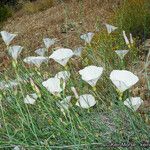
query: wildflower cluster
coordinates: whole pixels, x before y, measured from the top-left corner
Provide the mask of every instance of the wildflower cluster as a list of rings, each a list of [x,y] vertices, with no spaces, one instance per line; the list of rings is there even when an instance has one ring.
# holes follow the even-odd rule
[[[35,50],[35,53],[39,56],[30,56],[23,59],[23,61],[29,65],[34,65],[39,69],[42,63],[48,63],[49,59],[52,59],[59,64],[65,69],[59,72],[53,77],[51,77],[46,80],[42,82],[43,87],[55,97],[57,97],[58,101],[56,103],[62,112],[68,111],[72,104],[72,98],[71,94],[67,96],[63,97],[61,93],[62,93],[66,90],[68,80],[70,80],[71,74],[67,69],[67,65],[69,61],[73,57],[81,57],[84,49],[83,47],[80,47],[74,50],[74,51],[68,48],[59,48],[54,51],[50,56],[47,56],[49,48],[57,42],[57,39],[43,38],[44,46],[45,47]],[[117,89],[118,95],[118,100],[123,100],[123,93],[134,85],[139,81],[139,78],[131,72],[123,69],[124,70],[113,70],[110,74],[110,79]],[[96,86],[97,82],[101,77],[104,71],[104,68],[100,66],[90,65],[82,69],[78,72],[81,77],[83,81],[87,82],[92,88],[93,92],[97,91]],[[17,63],[17,59],[24,47],[18,45],[10,46],[11,41],[18,35],[16,34],[12,34],[5,31],[1,31],[1,35],[3,40],[6,44],[9,55],[13,58],[13,66],[16,67]],[[72,85],[71,89],[77,102],[74,104],[82,108],[87,109],[96,105],[97,101],[93,95],[89,93],[86,93],[82,95],[79,95],[75,87]],[[37,85],[35,84],[33,79],[30,79],[30,82],[35,93],[31,93],[27,95],[24,99],[24,103],[34,105],[37,99],[42,97],[39,89]],[[122,103],[128,107],[135,111],[136,111],[143,102],[140,97],[129,97]],[[81,39],[85,41],[85,45],[90,44],[94,34],[93,32],[89,32],[89,33],[81,35]],[[123,63],[125,55],[131,50],[116,50],[115,52]],[[0,89],[4,90],[5,88],[18,85],[19,84],[15,82],[5,83],[3,80],[0,84]],[[128,47],[130,49],[134,42],[131,33],[129,42],[124,30],[123,32],[123,36]],[[116,27],[105,23],[108,34],[118,29]]]

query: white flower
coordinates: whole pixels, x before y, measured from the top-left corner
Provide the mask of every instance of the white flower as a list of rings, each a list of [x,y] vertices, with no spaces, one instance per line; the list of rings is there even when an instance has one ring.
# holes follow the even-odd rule
[[[57,104],[58,106],[61,110],[63,113],[66,109],[67,111],[71,105],[70,101],[71,103],[71,96],[67,96],[67,97],[63,99],[63,100],[58,102]]]
[[[45,49],[44,48],[40,48],[36,50],[35,49],[35,53],[39,55],[40,56],[44,56],[45,54]]]
[[[123,59],[125,55],[130,51],[128,50],[117,50],[115,51],[121,60],[122,59]]]
[[[126,35],[125,31],[123,31],[123,35],[126,45],[128,45],[129,47],[130,43]]]
[[[5,81],[0,82],[0,90],[4,90],[9,88],[13,88],[17,86],[18,86],[19,82],[16,80],[11,80],[7,82]]]
[[[16,34],[12,34],[8,32],[4,31],[2,31],[0,32],[3,40],[8,47],[10,43],[15,37],[16,36],[18,35]]]
[[[79,99],[79,96],[76,89],[74,88],[76,87],[71,87],[71,89],[74,94],[76,99]]]
[[[39,98],[37,97],[39,96],[35,93],[33,93],[29,95],[31,96],[35,99]]]
[[[101,76],[103,71],[103,68],[101,67],[93,66],[89,66],[87,67],[86,67],[83,69],[79,71],[79,73],[82,77],[82,79],[92,86],[93,87],[94,87]]]
[[[37,65],[35,66],[40,67],[40,65],[44,62],[48,62],[48,58],[46,57],[40,56],[36,57],[34,56],[30,56],[32,57],[28,57],[23,60],[25,63],[32,65]]]
[[[16,45],[8,48],[10,49],[8,51],[10,56],[11,55],[14,60],[18,60],[17,59],[21,52],[23,48],[23,47]]]
[[[83,47],[79,47],[74,50],[74,55],[80,57],[81,57],[82,51],[83,51]]]
[[[116,27],[106,23],[105,25],[108,33],[109,34],[117,29],[119,27]]]
[[[62,85],[60,79],[56,78],[49,78],[48,80],[43,82],[42,84],[48,91],[54,95],[56,95],[56,96],[60,94],[65,88],[65,83],[62,83]]]
[[[34,104],[38,97],[36,93],[32,93],[34,94],[27,95],[24,100],[24,103],[29,104]]]
[[[134,42],[131,32],[130,34],[130,43],[133,44]]]
[[[65,48],[61,48],[59,49],[58,49],[52,53],[52,55],[48,58],[51,58],[55,60],[57,62],[63,66],[65,66],[69,60],[74,54],[72,50],[70,49]]]
[[[57,39],[44,38],[43,41],[45,45],[45,46],[47,49],[54,44],[55,44],[56,40]]]
[[[110,75],[110,78],[113,83],[117,88],[120,92],[123,92],[131,87],[139,81],[139,78],[131,72],[126,70],[113,70]]]
[[[138,109],[143,102],[143,100],[139,97],[130,97],[132,98],[128,98],[124,101],[124,105],[125,105],[131,109],[135,111]]]
[[[91,41],[94,35],[94,33],[92,32],[88,32],[88,33],[82,35],[79,37],[87,43],[90,44]]]
[[[16,146],[12,149],[15,150],[20,150],[22,149],[18,146]]]
[[[79,98],[76,104],[77,106],[88,109],[89,108],[95,105],[96,103],[95,99],[92,95],[88,94],[84,94],[84,95],[79,96]]]
[[[64,79],[62,80],[67,81],[70,77],[70,72],[68,71],[63,71],[59,72],[54,76],[59,79]]]

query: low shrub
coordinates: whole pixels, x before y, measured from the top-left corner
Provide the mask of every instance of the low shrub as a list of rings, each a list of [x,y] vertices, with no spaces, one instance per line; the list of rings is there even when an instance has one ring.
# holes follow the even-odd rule
[[[117,24],[119,28],[128,32],[130,32],[135,36],[137,36],[141,38],[142,39],[146,39],[144,38],[150,37],[150,4],[149,0],[125,0],[124,2],[116,12],[115,17],[116,24]]]
[[[92,42],[90,46],[86,47],[86,51],[84,51],[84,58],[89,58],[89,63],[91,64],[96,61],[97,63],[97,65],[101,65],[105,66],[106,70],[111,70],[117,68],[121,69],[121,66],[119,65],[120,60],[114,51],[117,50],[122,50],[129,49],[124,40],[122,32],[121,33],[118,29],[110,34],[109,35],[105,29],[101,30],[99,31],[101,32],[97,32],[93,38]],[[130,67],[132,63],[134,63],[137,59],[138,49],[134,46],[133,45],[131,49],[130,47],[130,51],[126,57],[125,56],[126,62],[126,66]],[[134,41],[136,40],[135,38]]]
[[[0,1],[1,6],[2,5],[5,5],[14,6],[18,4],[18,0],[4,0]]]
[[[0,23],[1,23],[7,20],[7,18],[11,16],[12,14],[11,9],[7,6],[6,5],[2,5],[1,7],[0,5]]]
[[[30,1],[25,3],[23,6],[23,9],[25,12],[30,14],[35,13],[39,11],[42,11],[53,6],[53,0],[38,0],[36,1],[30,2]]]

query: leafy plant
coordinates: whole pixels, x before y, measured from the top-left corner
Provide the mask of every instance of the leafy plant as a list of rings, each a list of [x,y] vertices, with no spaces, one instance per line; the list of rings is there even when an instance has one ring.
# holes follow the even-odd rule
[[[130,32],[134,35],[132,36],[137,36],[143,39],[149,37],[150,37],[150,5],[149,0],[125,0],[123,4],[116,12],[114,20],[115,20],[118,25],[119,28],[128,32]]]
[[[0,7],[0,23],[1,23],[7,20],[7,18],[11,16],[12,14],[12,13],[9,7],[7,6],[3,5],[1,6]]]

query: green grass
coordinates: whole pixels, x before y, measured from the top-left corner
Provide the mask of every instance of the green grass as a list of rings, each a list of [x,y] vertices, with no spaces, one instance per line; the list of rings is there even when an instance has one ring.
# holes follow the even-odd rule
[[[109,145],[113,150],[111,143],[119,144],[123,143],[130,144],[135,144],[135,149],[140,150],[142,149],[141,142],[149,141],[150,137],[149,133],[150,129],[149,124],[145,121],[150,116],[149,112],[144,116],[139,111],[135,112],[124,106],[123,102],[127,97],[132,95],[132,90],[124,92],[123,101],[120,100],[115,88],[109,78],[110,72],[114,69],[120,69],[133,70],[135,64],[140,64],[138,52],[138,48],[135,46],[131,48],[124,61],[124,65],[122,66],[121,62],[114,52],[117,49],[127,49],[122,37],[122,32],[115,32],[108,36],[106,31],[100,31],[94,38],[91,44],[85,48],[82,57],[76,60],[72,60],[69,62],[67,70],[71,72],[71,78],[67,83],[65,91],[61,95],[62,99],[69,95],[72,95],[72,106],[64,115],[56,104],[57,101],[61,99],[52,95],[42,86],[42,82],[45,81],[45,76],[48,75],[48,78],[53,77],[58,72],[64,70],[64,68],[59,66],[52,70],[51,61],[48,65],[44,63],[39,70],[33,67],[26,67],[20,58],[16,68],[12,67],[7,69],[0,77],[0,81],[12,79],[12,74],[14,79],[18,80],[21,78],[27,82],[22,82],[15,88],[11,88],[4,90],[0,90],[0,122],[2,126],[0,129],[0,149],[12,149],[16,145],[30,150],[31,149],[84,149],[90,150],[99,149],[107,149]],[[95,91],[86,83],[82,81],[75,66],[79,65],[81,69],[90,64],[104,67],[104,71],[102,76],[96,86],[97,90]],[[89,93],[95,97],[97,104],[88,110],[80,108],[74,105],[76,100],[71,91],[73,85],[78,91],[79,95]],[[27,94],[35,93],[36,92],[29,82],[30,76],[39,89],[41,94],[34,105],[30,105],[24,104],[23,100]],[[146,68],[144,73],[146,76],[148,88],[149,87],[148,70]],[[119,146],[113,148],[120,150],[129,148]],[[148,68],[149,61],[147,60],[145,66]]]
[[[97,85],[97,91],[95,92],[83,81],[82,81],[77,73],[73,68],[73,64],[70,62],[67,69],[72,73],[72,77],[67,84],[67,88],[61,96],[63,98],[68,95],[73,95],[70,90],[71,86],[75,86],[80,94],[91,93],[97,99],[97,105],[87,111],[76,106],[71,107],[68,112],[64,115],[57,106],[56,102],[61,99],[51,95],[41,84],[44,79],[45,72],[41,70],[41,76],[38,75],[34,69],[26,69],[20,60],[17,68],[12,69],[13,74],[17,73],[15,78],[20,77],[29,82],[25,83],[21,83],[17,88],[1,91],[0,105],[1,109],[0,116],[1,116],[0,121],[2,124],[2,128],[0,128],[0,134],[1,138],[0,143],[0,147],[3,148],[14,147],[14,145],[20,145],[28,149],[61,149],[65,148],[78,149],[96,149],[109,143],[136,143],[136,149],[140,149],[139,144],[143,141],[147,141],[150,137],[149,132],[149,126],[145,123],[144,119],[139,112],[133,112],[124,106],[122,101],[118,100],[118,96],[114,87],[108,77],[110,72],[106,70]],[[35,93],[29,81],[30,74],[33,74],[32,78],[39,88],[42,96],[36,101],[35,105],[30,105],[24,104],[23,100],[26,94]],[[10,76],[9,72],[4,73],[2,79]],[[49,77],[54,76],[49,69],[48,71]],[[95,58],[91,64],[98,65],[96,60]],[[111,64],[109,64],[111,71],[112,69]],[[73,97],[73,104],[76,100]],[[85,67],[83,64],[81,68]],[[89,53],[91,57],[93,55]],[[127,98],[127,94],[124,98]]]
[[[0,8],[0,29],[2,25],[4,21],[5,21],[10,17],[12,16],[12,11],[10,7],[3,5],[1,5]]]
[[[114,21],[118,24],[119,28],[128,32],[130,32],[135,36],[139,36],[141,40],[144,40],[149,37],[150,31],[150,25],[149,27],[150,21],[150,5],[149,0],[124,0],[123,3],[123,4],[116,12],[116,18],[115,16]]]

